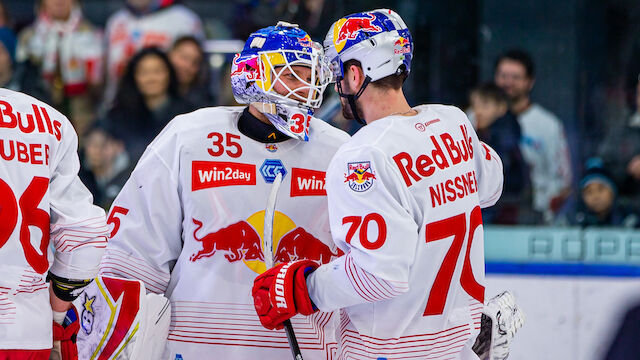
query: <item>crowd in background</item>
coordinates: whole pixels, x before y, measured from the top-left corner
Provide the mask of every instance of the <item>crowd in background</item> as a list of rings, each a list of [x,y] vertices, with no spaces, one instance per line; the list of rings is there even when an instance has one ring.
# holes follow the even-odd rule
[[[222,80],[219,90],[212,87],[211,70],[203,44],[207,37],[200,17],[186,6],[170,0],[127,0],[122,8],[109,16],[104,30],[94,26],[84,15],[79,0],[41,0],[36,2],[35,21],[15,34],[8,9],[0,2],[0,83],[3,87],[24,92],[49,103],[67,115],[79,134],[82,164],[81,177],[93,194],[96,203],[108,209],[148,144],[174,116],[206,106],[231,104],[229,97],[222,95],[229,86]],[[468,115],[480,138],[495,149],[503,160],[505,179],[504,193],[499,204],[484,211],[484,222],[494,224],[538,224],[640,227],[640,113],[636,112],[620,127],[611,127],[602,137],[598,149],[578,171],[572,171],[571,156],[562,120],[530,97],[538,75],[531,55],[526,50],[514,49],[505,52],[496,59],[493,80],[470,89]],[[320,42],[330,23],[324,15],[335,2],[304,1],[298,4],[302,10],[270,8],[268,3],[243,2],[237,8],[237,26],[229,31],[229,35],[243,40],[252,31],[280,20],[298,22]],[[358,128],[357,123],[342,118],[337,97],[328,97],[317,116],[353,134]],[[640,77],[636,105],[640,109]]]

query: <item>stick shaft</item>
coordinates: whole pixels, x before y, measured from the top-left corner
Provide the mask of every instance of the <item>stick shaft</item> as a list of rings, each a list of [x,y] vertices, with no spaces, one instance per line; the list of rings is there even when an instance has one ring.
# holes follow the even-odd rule
[[[265,264],[267,268],[273,267],[273,225],[275,213],[275,208],[278,190],[282,182],[282,174],[280,171],[276,177],[272,186],[268,199],[264,217],[264,224],[263,239]],[[283,324],[294,360],[303,360],[301,352],[290,320],[285,320]]]

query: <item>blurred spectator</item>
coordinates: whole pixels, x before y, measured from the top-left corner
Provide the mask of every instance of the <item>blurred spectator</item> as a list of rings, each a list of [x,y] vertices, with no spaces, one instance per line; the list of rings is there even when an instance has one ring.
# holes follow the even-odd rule
[[[20,64],[15,63],[15,55],[16,39],[12,30],[0,27],[0,87],[22,92],[41,100],[50,103],[49,88],[47,84],[40,75],[39,69],[34,66],[30,61],[26,61]]]
[[[575,220],[575,224],[583,226],[611,226],[638,227],[640,224],[638,217],[632,210],[621,205],[616,200],[617,188],[609,173],[603,166],[602,160],[598,158],[590,158],[585,165],[585,172],[580,183],[581,197],[576,214]]]
[[[471,109],[475,115],[476,129],[479,139],[493,148],[502,159],[504,174],[504,182],[503,193],[499,202],[494,206],[483,210],[483,222],[499,224],[519,224],[519,207],[523,195],[528,187],[528,171],[527,166],[522,157],[520,149],[521,129],[515,116],[508,111],[508,99],[506,93],[493,83],[484,83],[472,90],[470,97]]]
[[[10,17],[9,12],[3,1],[0,1],[0,28],[11,28],[10,23],[11,25],[11,21]]]
[[[88,186],[94,196],[94,203],[106,209],[108,209],[115,198],[118,194],[128,178],[133,168],[123,140],[118,137],[116,132],[103,125],[96,124],[90,128],[84,137],[84,153],[83,170],[80,174],[81,178],[85,184],[94,184],[94,186]]]
[[[130,58],[142,48],[155,46],[167,51],[178,37],[185,35],[192,35],[199,39],[204,39],[201,20],[194,12],[173,0],[127,0],[125,7],[109,17],[106,27],[107,47],[107,70],[108,74],[105,98],[105,103],[108,107],[115,94],[118,79],[123,73]]]
[[[79,134],[83,134],[94,117],[94,103],[100,88],[103,50],[101,34],[85,19],[77,1],[73,0],[42,0],[38,3],[36,21],[20,33],[16,57],[19,63],[32,71],[33,67],[37,68],[47,82],[49,87],[51,104],[68,116]]]
[[[16,39],[14,32],[8,27],[4,25],[0,25],[0,84],[3,87],[11,81],[13,73],[15,59]],[[0,22],[5,24],[6,22],[4,6],[0,1]]]
[[[611,171],[613,177],[620,189],[620,194],[623,198],[623,202],[640,204],[640,78],[639,76],[636,93],[636,110],[622,127],[612,127],[600,147],[600,155],[603,159],[605,164]]]
[[[510,110],[517,116],[522,132],[521,149],[523,157],[529,165],[533,199],[533,209],[541,214],[544,222],[549,223],[553,222],[555,216],[562,207],[571,193],[572,176],[570,156],[566,138],[562,124],[556,116],[538,104],[531,102],[530,93],[535,81],[534,64],[529,54],[520,50],[511,50],[500,56],[496,61],[494,79],[496,84],[506,92],[510,100]]]
[[[188,112],[195,109],[192,105],[183,100],[179,95],[178,84],[174,70],[166,54],[158,48],[152,47],[143,49],[131,59],[120,82],[113,107],[108,112],[106,122],[116,131],[121,134],[131,157],[135,164],[146,148],[146,147],[173,117],[179,114]]]
[[[175,69],[179,87],[180,95],[186,100],[196,107],[200,108],[214,105],[210,87],[210,79],[208,69],[204,60],[205,55],[202,47],[198,39],[190,35],[179,37],[175,42],[169,53],[169,58]]]

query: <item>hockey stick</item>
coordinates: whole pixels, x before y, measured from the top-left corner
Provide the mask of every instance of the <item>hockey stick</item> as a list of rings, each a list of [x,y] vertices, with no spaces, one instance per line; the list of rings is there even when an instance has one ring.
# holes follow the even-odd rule
[[[278,190],[282,182],[282,172],[278,172],[272,186],[268,199],[264,217],[264,225],[263,240],[265,264],[268,269],[273,267],[273,225],[275,212],[275,208]],[[295,360],[303,360],[301,352],[292,326],[290,320],[285,320],[283,324],[292,353]]]

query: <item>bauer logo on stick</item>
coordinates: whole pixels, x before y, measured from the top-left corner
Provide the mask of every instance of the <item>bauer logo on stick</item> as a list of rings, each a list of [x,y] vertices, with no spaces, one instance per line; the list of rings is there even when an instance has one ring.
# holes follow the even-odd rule
[[[345,181],[343,182],[348,182],[349,187],[354,191],[359,192],[363,192],[371,188],[376,178],[375,173],[372,169],[369,160],[364,162],[356,162],[348,163],[348,171],[345,175]]]

